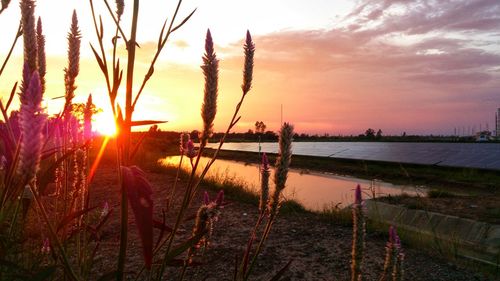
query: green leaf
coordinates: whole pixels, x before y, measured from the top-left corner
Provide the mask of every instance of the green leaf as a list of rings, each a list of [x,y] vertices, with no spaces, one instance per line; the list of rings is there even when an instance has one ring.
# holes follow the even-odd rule
[[[171,250],[166,257],[166,262],[167,264],[171,261],[176,257],[188,250],[189,248],[193,247],[203,238],[206,233],[207,232],[202,232],[177,246],[177,247]]]
[[[182,22],[171,30],[171,34],[172,33],[178,29],[188,21],[195,12],[196,10],[195,8]]]
[[[168,121],[149,120],[142,120],[140,121],[132,121],[131,123],[131,127],[136,126],[152,125],[157,124],[163,123],[167,123]]]

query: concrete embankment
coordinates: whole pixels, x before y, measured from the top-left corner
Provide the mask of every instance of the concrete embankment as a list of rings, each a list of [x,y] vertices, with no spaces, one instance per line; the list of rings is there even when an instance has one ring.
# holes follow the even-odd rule
[[[491,224],[487,223],[423,210],[411,209],[404,207],[370,200],[366,200],[366,204],[368,216],[375,224],[380,223],[386,225],[393,225],[397,227],[399,232],[406,238],[420,245],[431,247],[446,255],[467,260],[485,267],[492,269],[497,272],[500,270],[500,225]]]

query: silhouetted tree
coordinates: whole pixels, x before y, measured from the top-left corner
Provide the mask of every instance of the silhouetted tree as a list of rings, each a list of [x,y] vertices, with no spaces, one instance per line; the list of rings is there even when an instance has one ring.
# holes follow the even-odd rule
[[[382,137],[382,131],[383,130],[379,129],[376,134],[376,138],[379,139],[383,138]]]
[[[262,134],[264,133],[267,127],[263,121],[256,121],[255,126],[255,133],[259,133]]]
[[[374,129],[370,128],[365,131],[365,135],[366,137],[371,139],[375,137],[375,133]]]

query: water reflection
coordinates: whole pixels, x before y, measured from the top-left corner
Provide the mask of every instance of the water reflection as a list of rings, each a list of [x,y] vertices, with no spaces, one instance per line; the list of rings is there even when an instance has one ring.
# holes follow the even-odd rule
[[[331,174],[312,172],[305,170],[296,170],[292,169],[289,173],[287,182],[287,186],[284,192],[286,198],[296,200],[309,210],[318,211],[322,210],[326,207],[334,206],[340,203],[339,207],[346,207],[354,201],[353,192],[357,184],[360,184],[365,194],[365,198],[370,198],[374,196],[395,195],[406,193],[412,195],[423,193],[412,186],[401,186],[379,181],[369,181],[351,177],[339,176]],[[217,160],[213,165],[207,176],[222,178],[226,177],[245,182],[253,191],[258,192],[260,188],[260,182],[259,165],[225,160]],[[177,166],[180,160],[180,156],[170,156],[161,160],[164,165]],[[188,170],[192,169],[188,159],[184,158],[183,163],[183,168]],[[203,157],[200,161],[200,166],[204,167],[209,159]],[[273,186],[272,180],[274,171],[271,171],[271,186]]]

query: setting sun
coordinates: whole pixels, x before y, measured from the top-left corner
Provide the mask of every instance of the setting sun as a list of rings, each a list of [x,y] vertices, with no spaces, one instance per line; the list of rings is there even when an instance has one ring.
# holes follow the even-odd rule
[[[112,114],[105,112],[101,112],[97,114],[96,115],[92,125],[95,132],[100,135],[110,136],[114,136],[117,132],[116,125],[113,118]]]

